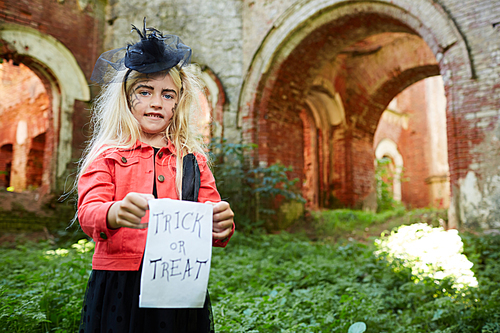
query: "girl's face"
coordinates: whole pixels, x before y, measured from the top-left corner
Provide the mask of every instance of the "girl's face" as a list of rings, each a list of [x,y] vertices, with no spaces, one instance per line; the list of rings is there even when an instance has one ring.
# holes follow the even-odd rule
[[[177,89],[170,75],[168,74],[160,78],[138,81],[132,88],[129,98],[133,116],[138,120],[143,133],[148,137],[156,135],[164,136],[165,131],[175,111],[179,97]]]

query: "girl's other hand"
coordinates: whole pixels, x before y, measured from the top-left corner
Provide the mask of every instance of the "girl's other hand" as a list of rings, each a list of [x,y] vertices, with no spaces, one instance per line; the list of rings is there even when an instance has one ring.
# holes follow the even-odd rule
[[[155,197],[151,194],[136,193],[132,192],[127,194],[123,200],[115,202],[109,209],[107,217],[108,226],[114,229],[122,227],[125,227],[137,229],[142,229],[147,228],[148,224],[146,223],[141,223],[141,219],[145,216],[148,209],[148,200],[153,199]]]
[[[209,203],[213,205],[213,238],[223,240],[230,236],[233,226],[234,222],[233,220],[234,214],[227,202],[223,201],[216,203],[211,202],[208,201],[205,203]]]

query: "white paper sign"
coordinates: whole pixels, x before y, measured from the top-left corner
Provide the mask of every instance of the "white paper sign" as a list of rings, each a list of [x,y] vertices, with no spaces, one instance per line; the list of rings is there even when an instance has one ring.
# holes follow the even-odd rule
[[[193,202],[167,199],[155,199],[149,201],[150,216],[149,220],[147,240],[144,257],[141,279],[141,291],[139,303],[139,307],[152,308],[202,308],[204,304],[209,277],[212,249],[212,225],[213,209],[212,205]]]

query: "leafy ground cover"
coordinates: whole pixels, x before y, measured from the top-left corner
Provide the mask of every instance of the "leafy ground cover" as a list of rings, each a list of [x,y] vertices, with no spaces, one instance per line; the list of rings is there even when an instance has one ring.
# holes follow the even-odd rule
[[[6,248],[0,249],[0,331],[5,332],[76,332],[79,323],[81,307],[86,284],[91,268],[92,243],[83,240],[67,249],[61,249],[51,250],[49,243],[29,243],[18,246],[14,249]]]
[[[209,288],[218,332],[346,332],[356,322],[365,323],[367,332],[478,332],[485,333],[500,332],[500,236],[461,234],[464,245],[464,252],[474,264],[473,269],[479,287],[456,291],[451,280],[416,279],[410,269],[397,260],[388,261],[374,254],[376,248],[372,241],[360,242],[354,239],[340,238],[335,243],[326,238],[312,241],[303,234],[249,235],[237,233],[226,249],[214,249],[212,268]],[[14,248],[0,248],[0,332],[77,332],[81,304],[89,272],[92,252],[87,242],[83,242],[56,251],[47,243],[21,245]],[[385,227],[382,220],[375,225]]]
[[[444,209],[440,210],[429,208],[424,208],[407,211],[401,205],[393,209],[377,213],[366,211],[344,209],[328,210],[312,212],[308,220],[304,223],[300,221],[290,230],[297,232],[306,232],[311,239],[319,239],[323,241],[334,242],[341,240],[354,239],[360,241],[372,240],[373,237],[378,237],[383,233],[390,233],[391,230],[401,225],[408,225],[416,223],[426,223],[435,227],[446,225],[447,215],[447,210]]]
[[[214,309],[218,329],[222,332],[346,332],[354,322],[364,322],[369,332],[500,332],[500,318],[499,267],[496,259],[500,249],[500,236],[477,237],[470,235],[466,238],[470,256],[475,264],[475,273],[479,283],[479,287],[457,292],[452,288],[452,281],[446,280],[439,282],[429,279],[416,280],[410,269],[395,260],[391,263],[374,255],[374,246],[356,242],[347,242],[336,245],[314,242],[289,234],[253,237],[237,235],[231,247],[216,252],[210,290],[214,299]]]

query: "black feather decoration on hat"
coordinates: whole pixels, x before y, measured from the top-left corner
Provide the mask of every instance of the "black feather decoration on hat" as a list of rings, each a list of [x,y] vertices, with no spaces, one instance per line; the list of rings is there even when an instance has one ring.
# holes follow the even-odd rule
[[[189,64],[192,51],[189,47],[182,43],[179,37],[174,35],[167,35],[163,36],[157,29],[151,28],[146,28],[146,18],[144,18],[144,26],[142,32],[132,24],[132,31],[136,31],[139,35],[141,39],[138,43],[132,45],[128,45],[124,60],[124,65],[128,68],[146,74],[167,70],[178,65],[183,66]]]
[[[139,35],[141,40],[137,43],[102,53],[97,60],[92,73],[91,80],[100,84],[106,84],[116,82],[116,73],[130,69],[146,74],[169,70],[171,68],[175,66],[183,67],[189,64],[192,52],[190,47],[185,45],[178,36],[172,35],[163,35],[157,29],[151,28],[146,28],[146,18],[144,18],[144,27],[142,32],[132,24],[132,31],[136,31]],[[127,76],[124,76],[125,80]]]

